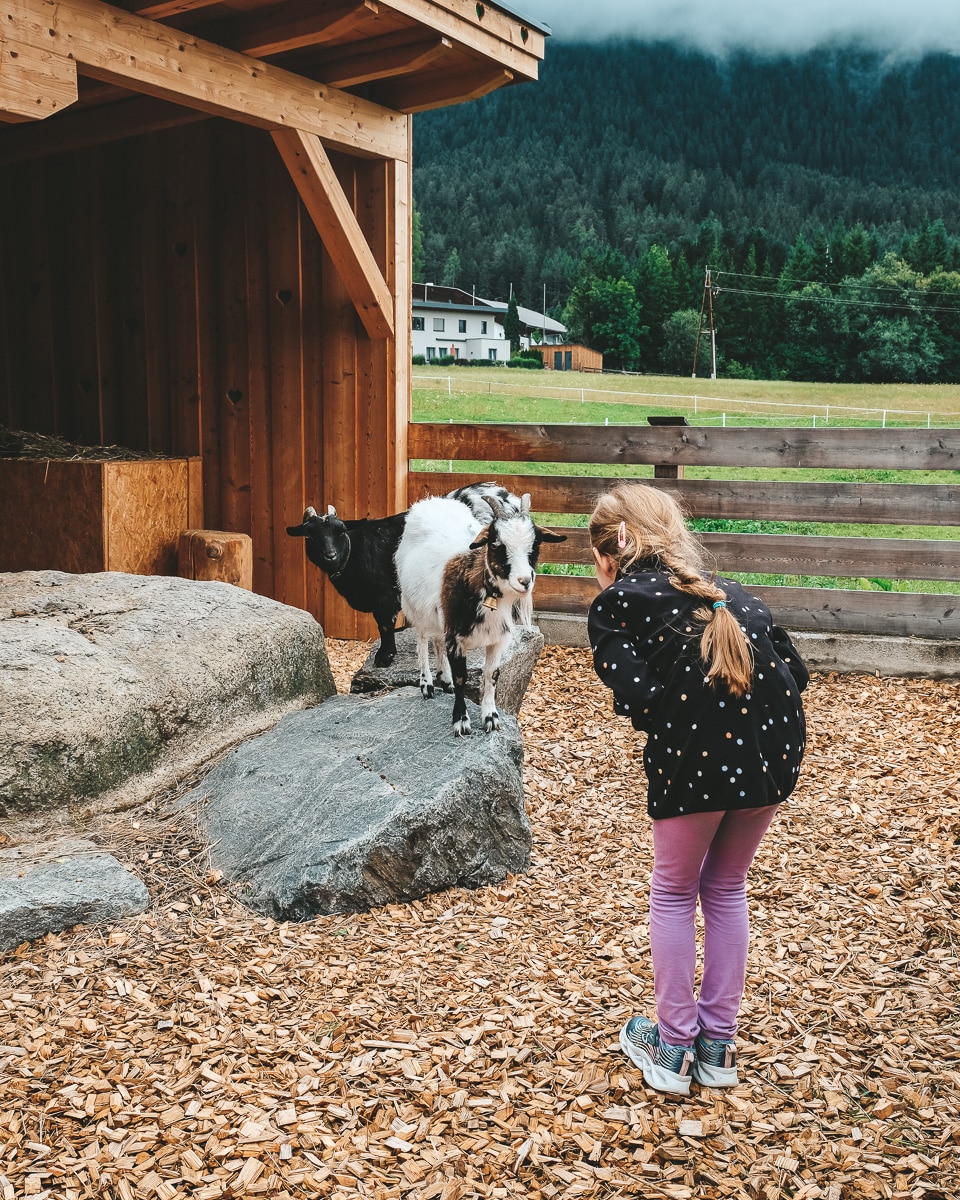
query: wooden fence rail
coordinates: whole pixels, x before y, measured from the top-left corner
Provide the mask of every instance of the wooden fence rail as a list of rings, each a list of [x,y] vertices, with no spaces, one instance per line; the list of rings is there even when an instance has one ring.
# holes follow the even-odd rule
[[[643,480],[681,495],[692,518],[940,527],[960,525],[960,430],[726,428],[605,426],[416,423],[409,425],[409,458],[435,464],[435,469],[409,471],[409,503],[493,475],[482,468],[464,471],[463,464],[497,463],[496,479],[515,492],[531,492],[536,512],[573,518],[590,512],[597,494],[616,481],[608,467],[653,467],[658,477]],[[805,576],[960,582],[960,541],[879,537],[708,533],[700,535],[713,558],[726,571]],[[786,627],[805,630],[945,638],[960,638],[960,595],[760,585],[750,588],[768,602]],[[685,466],[811,469],[957,472],[957,483],[822,482],[799,479],[723,480],[683,479]],[[541,574],[536,585],[539,611],[584,613],[597,588],[588,577]],[[587,565],[591,559],[584,529],[569,528],[567,542],[544,548],[544,562]],[[595,474],[531,474],[530,464],[592,464]],[[503,464],[515,464],[514,472],[504,471]]]

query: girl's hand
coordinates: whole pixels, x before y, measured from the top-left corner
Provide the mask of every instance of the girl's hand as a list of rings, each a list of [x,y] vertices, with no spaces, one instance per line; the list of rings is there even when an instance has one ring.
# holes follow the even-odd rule
[[[596,576],[601,589],[605,589],[615,582],[617,574],[617,564],[613,557],[609,555],[601,554],[594,546],[593,553],[595,561]]]

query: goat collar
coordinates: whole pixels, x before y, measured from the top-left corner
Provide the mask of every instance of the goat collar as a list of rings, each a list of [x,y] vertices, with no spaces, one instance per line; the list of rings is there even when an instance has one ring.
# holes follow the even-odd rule
[[[343,564],[339,570],[329,576],[332,581],[340,577],[346,569],[349,562],[352,549],[352,545],[348,534],[345,533],[345,536],[348,548],[346,557]]]
[[[491,571],[487,560],[485,558],[485,582],[484,589],[485,593],[482,602],[482,606],[491,610],[496,610],[502,597],[502,593],[496,583],[496,578]]]

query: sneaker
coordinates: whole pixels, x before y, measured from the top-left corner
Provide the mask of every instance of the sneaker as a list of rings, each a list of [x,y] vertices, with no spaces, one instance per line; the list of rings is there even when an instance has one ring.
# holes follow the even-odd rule
[[[734,1041],[726,1039],[707,1039],[701,1034],[696,1037],[694,1050],[695,1058],[692,1070],[693,1077],[700,1085],[718,1088],[731,1087],[738,1084],[737,1059]]]
[[[630,1019],[622,1029],[619,1038],[621,1048],[631,1061],[642,1071],[645,1081],[656,1090],[666,1093],[685,1096],[689,1095],[695,1059],[693,1047],[673,1046],[661,1040],[658,1025],[645,1017],[639,1016]]]

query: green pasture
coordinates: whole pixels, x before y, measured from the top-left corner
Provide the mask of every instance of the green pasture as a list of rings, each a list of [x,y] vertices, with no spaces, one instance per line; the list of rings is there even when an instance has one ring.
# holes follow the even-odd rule
[[[412,412],[416,421],[614,425],[645,424],[649,415],[685,415],[691,425],[718,425],[718,412],[725,425],[769,425],[793,427],[817,425],[942,427],[960,424],[960,385],[813,385],[800,383],[627,376],[562,373],[562,384],[544,377],[548,372],[523,373],[502,368],[415,368]],[[926,483],[957,483],[959,471],[686,467],[687,479],[821,480],[835,482]],[[711,531],[960,540],[960,526],[946,527],[795,522],[697,520],[691,524],[700,531]],[[416,470],[455,471],[491,478],[504,474],[653,478],[653,466],[418,460],[412,464]],[[906,592],[957,593],[960,583],[952,582],[732,573],[744,583],[874,589]],[[560,526],[585,526],[586,516],[540,512],[543,522]],[[591,574],[588,567],[546,564],[543,571],[556,574]],[[702,385],[707,396],[692,390]],[[698,413],[691,411],[696,394]]]

